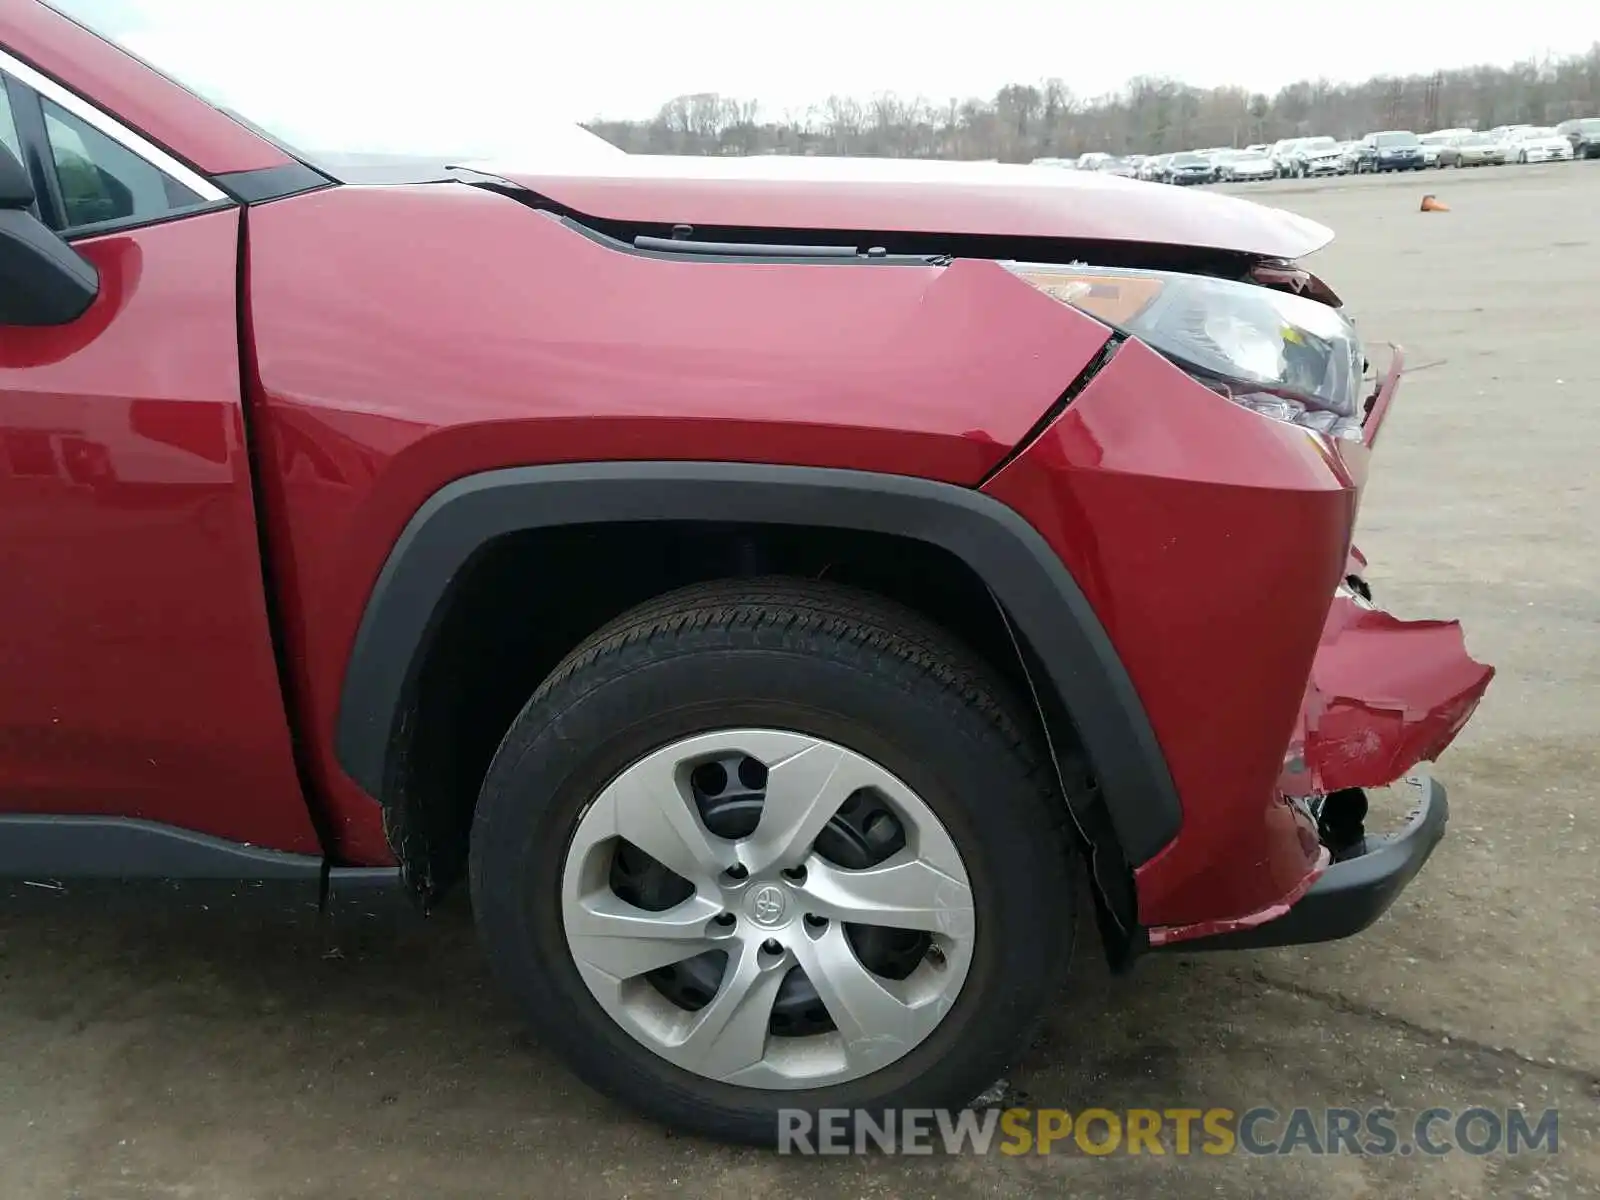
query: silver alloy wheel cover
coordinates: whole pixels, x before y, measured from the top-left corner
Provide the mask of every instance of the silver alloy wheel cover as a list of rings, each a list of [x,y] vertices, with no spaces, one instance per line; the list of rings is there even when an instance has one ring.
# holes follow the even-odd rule
[[[966,868],[942,822],[915,792],[883,767],[852,750],[808,735],[771,729],[735,729],[692,736],[652,752],[625,769],[604,788],[579,819],[564,860],[561,893],[566,942],[580,976],[603,1010],[641,1044],[686,1071],[725,1083],[761,1089],[797,1089],[837,1084],[873,1073],[903,1057],[933,1033],[955,1003],[971,964],[977,926]],[[765,799],[756,830],[740,842],[719,838],[706,830],[688,787],[694,765],[732,753],[748,755],[768,766]],[[872,788],[895,810],[906,833],[906,846],[885,862],[864,870],[847,870],[821,859],[812,848],[817,835],[852,792]],[[693,884],[695,894],[665,912],[636,908],[612,892],[609,882],[610,849],[621,836]],[[845,923],[884,925],[929,933],[934,949],[903,981],[875,975],[860,964],[844,932]],[[654,989],[644,973],[714,949],[728,953],[718,993],[697,1012],[677,1007]],[[797,964],[804,969],[837,1028],[829,1034],[775,1038],[767,1031],[772,1007],[785,974]],[[797,883],[782,872],[803,865],[806,878]],[[731,929],[713,922],[727,912],[735,917]],[[727,869],[745,867],[744,879],[729,879]],[[827,918],[820,929],[808,916]]]

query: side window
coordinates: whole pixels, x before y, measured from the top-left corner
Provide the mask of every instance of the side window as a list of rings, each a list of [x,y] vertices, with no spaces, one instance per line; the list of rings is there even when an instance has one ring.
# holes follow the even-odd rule
[[[46,98],[41,98],[45,127],[61,193],[67,233],[80,227],[117,221],[150,220],[203,204],[202,198],[93,127]]]

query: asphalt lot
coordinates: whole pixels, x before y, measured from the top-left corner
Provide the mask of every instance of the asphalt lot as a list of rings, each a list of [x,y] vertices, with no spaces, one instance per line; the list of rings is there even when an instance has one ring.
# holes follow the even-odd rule
[[[1501,669],[1482,712],[1438,770],[1452,788],[1452,830],[1428,869],[1382,923],[1357,940],[1303,951],[1151,960],[1117,980],[1084,954],[1055,1019],[1010,1082],[1037,1104],[1070,1107],[1276,1106],[1561,1108],[1560,1152],[1552,1157],[1092,1157],[793,1159],[674,1138],[592,1096],[528,1038],[482,969],[466,914],[457,908],[396,936],[377,928],[327,941],[311,924],[210,913],[178,917],[107,902],[21,916],[0,911],[0,1197],[356,1200],[367,1197],[941,1197],[1043,1196],[1568,1197],[1600,1193],[1600,937],[1600,816],[1593,802],[1600,690],[1600,492],[1593,457],[1599,444],[1600,162],[1257,185],[1231,189],[1329,223],[1340,239],[1312,262],[1343,294],[1369,335],[1404,342],[1413,365],[1380,449],[1359,536],[1381,600],[1401,616],[1460,616],[1474,652]],[[1423,192],[1436,192],[1452,212],[1419,214]]]

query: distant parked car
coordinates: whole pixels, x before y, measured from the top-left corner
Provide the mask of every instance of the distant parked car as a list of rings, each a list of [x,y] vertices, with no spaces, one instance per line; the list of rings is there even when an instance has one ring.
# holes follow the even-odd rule
[[[1497,125],[1486,132],[1495,142],[1503,147],[1506,153],[1506,160],[1510,161],[1515,149],[1513,144],[1516,135],[1523,130],[1533,127],[1529,124]]]
[[[1344,162],[1337,141],[1330,136],[1317,136],[1299,139],[1286,151],[1284,159],[1288,166],[1287,174],[1301,178],[1324,175],[1335,175],[1344,172]]]
[[[1286,177],[1291,174],[1292,155],[1295,148],[1302,139],[1298,138],[1281,139],[1272,146],[1268,153],[1275,163],[1278,175]]]
[[[1468,132],[1457,135],[1440,149],[1439,167],[1457,167],[1455,168],[1490,165],[1497,166],[1505,162],[1505,147],[1490,134],[1481,132]]]
[[[1195,152],[1181,152],[1171,156],[1165,172],[1165,181],[1177,185],[1199,184],[1212,182],[1215,177],[1215,168],[1208,156]]]
[[[1425,166],[1438,167],[1444,165],[1441,161],[1442,151],[1454,138],[1473,131],[1463,128],[1455,128],[1429,132],[1418,137],[1422,147]]]
[[[1074,169],[1077,165],[1077,159],[1069,157],[1041,157],[1033,160],[1030,165],[1060,169]]]
[[[1139,178],[1147,181],[1164,182],[1167,165],[1172,156],[1171,154],[1159,154],[1147,157],[1140,166],[1139,173]]]
[[[1356,171],[1379,173],[1390,171],[1419,170],[1425,166],[1420,140],[1414,132],[1398,130],[1372,132],[1362,139],[1356,166]]]
[[[1077,161],[1077,169],[1082,170],[1098,170],[1103,163],[1109,160],[1114,156],[1104,152],[1089,152],[1080,156]]]
[[[1555,132],[1567,139],[1572,148],[1574,159],[1600,158],[1600,117],[1588,117],[1563,121],[1555,127]]]
[[[1557,134],[1554,128],[1530,126],[1517,130],[1511,135],[1509,160],[1521,164],[1569,160],[1574,156],[1571,142],[1564,136]]]
[[[1111,157],[1099,163],[1096,169],[1102,173],[1127,178],[1136,178],[1138,173],[1138,165],[1135,160],[1125,157]]]
[[[1244,182],[1267,180],[1275,177],[1277,172],[1276,165],[1269,155],[1260,150],[1229,151],[1217,157],[1216,175],[1219,180]]]

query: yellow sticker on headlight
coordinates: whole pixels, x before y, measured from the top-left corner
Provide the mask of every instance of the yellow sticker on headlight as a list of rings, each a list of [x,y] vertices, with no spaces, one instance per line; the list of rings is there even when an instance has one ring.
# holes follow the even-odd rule
[[[1020,272],[1020,277],[1060,301],[1114,326],[1124,326],[1136,318],[1166,287],[1160,278],[1120,275],[1107,275],[1069,270],[1049,271],[1036,270]]]

